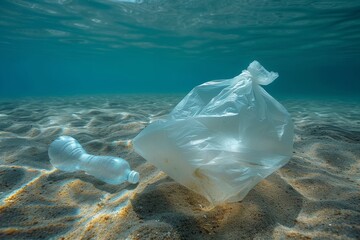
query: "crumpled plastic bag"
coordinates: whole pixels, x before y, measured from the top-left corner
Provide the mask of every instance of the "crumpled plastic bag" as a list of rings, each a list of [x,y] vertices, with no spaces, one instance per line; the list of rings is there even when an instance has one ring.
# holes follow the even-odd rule
[[[293,143],[293,125],[289,114],[284,107],[266,92],[260,85],[268,85],[278,77],[277,73],[269,72],[255,60],[239,75],[232,79],[211,81],[195,87],[173,110],[166,118],[152,123],[139,133],[133,140],[133,147],[137,153],[181,184],[194,191],[204,196],[214,205],[242,200],[257,183],[287,163],[292,155]]]

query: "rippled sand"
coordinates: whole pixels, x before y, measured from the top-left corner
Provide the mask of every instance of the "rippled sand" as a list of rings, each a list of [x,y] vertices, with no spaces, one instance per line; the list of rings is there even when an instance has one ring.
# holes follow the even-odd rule
[[[68,98],[25,99],[0,102],[0,238],[5,239],[155,239],[266,239],[360,239],[360,102],[319,100],[292,100],[282,101],[292,115],[296,126],[296,133],[293,157],[288,164],[257,185],[243,201],[211,208],[205,199],[178,184],[144,160],[131,150],[129,141],[150,122],[168,113],[182,96],[140,96],[130,95]],[[131,166],[142,175],[139,185],[122,184],[118,185],[108,185],[82,172],[68,173],[54,169],[49,162],[47,150],[49,144],[59,135],[70,135],[77,139],[90,154],[119,156],[128,160]]]

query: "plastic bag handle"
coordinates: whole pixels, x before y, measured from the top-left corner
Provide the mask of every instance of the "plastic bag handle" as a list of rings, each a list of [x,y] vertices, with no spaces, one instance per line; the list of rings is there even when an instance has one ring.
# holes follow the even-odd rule
[[[252,78],[253,82],[254,82],[260,85],[267,85],[271,83],[279,76],[278,73],[274,72],[270,72],[265,69],[259,62],[255,61],[254,61],[248,66],[247,70],[250,74]]]

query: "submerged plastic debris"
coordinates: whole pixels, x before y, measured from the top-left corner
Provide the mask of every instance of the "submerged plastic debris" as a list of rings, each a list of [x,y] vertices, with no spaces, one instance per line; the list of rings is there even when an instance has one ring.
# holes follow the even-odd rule
[[[55,140],[50,144],[48,152],[51,164],[57,168],[64,171],[71,172],[83,170],[88,174],[93,176],[109,184],[119,184],[127,181],[136,184],[139,180],[139,173],[130,169],[128,162],[121,158],[109,156],[96,156],[87,154],[77,140],[69,136],[61,136]]]
[[[211,203],[216,204],[241,200],[260,181],[288,162],[292,155],[293,143],[293,125],[289,114],[283,106],[273,98],[259,85],[268,85],[278,77],[277,73],[269,72],[255,60],[239,75],[232,79],[211,81],[195,87],[173,110],[166,118],[152,123],[136,136],[133,141],[133,145],[136,152],[181,184],[206,197]]]

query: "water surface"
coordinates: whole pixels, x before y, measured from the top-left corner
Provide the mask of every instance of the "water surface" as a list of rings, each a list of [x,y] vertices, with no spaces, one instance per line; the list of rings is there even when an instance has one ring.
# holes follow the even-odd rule
[[[359,93],[360,45],[360,5],[359,1],[329,0],[312,1],[304,0],[284,0],[274,1],[252,0],[188,0],[184,1],[176,0],[91,0],[87,1],[67,0],[5,0],[0,2],[0,96],[62,95],[108,93],[187,92],[194,86],[205,81],[232,77],[240,73],[252,60],[256,59],[269,69],[280,73],[280,78],[269,89],[277,96],[309,95],[314,96],[355,95]]]

